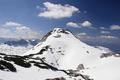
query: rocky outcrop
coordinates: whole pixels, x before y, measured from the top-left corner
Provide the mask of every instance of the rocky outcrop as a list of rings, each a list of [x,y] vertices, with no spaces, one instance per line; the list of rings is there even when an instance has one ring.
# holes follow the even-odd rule
[[[90,77],[87,77],[84,75],[70,71],[71,70],[62,70],[52,66],[52,65],[49,64],[44,61],[43,59],[39,58],[34,58],[31,56],[38,55],[40,54],[32,54],[24,56],[14,55],[7,55],[3,53],[0,53],[0,70],[4,71],[13,72],[17,72],[17,69],[14,65],[20,66],[26,68],[31,68],[29,67],[35,66],[41,69],[50,69],[54,71],[60,71],[68,75],[69,76],[74,77],[78,77],[79,76],[83,78],[83,80],[92,80],[88,78]],[[67,80],[63,77],[59,77],[61,78],[49,78],[45,80]]]
[[[60,77],[56,78],[49,78],[45,80],[67,80],[63,77]]]

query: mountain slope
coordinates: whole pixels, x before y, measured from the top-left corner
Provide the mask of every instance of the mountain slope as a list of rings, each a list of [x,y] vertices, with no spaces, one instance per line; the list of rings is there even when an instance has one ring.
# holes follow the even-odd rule
[[[107,50],[102,49],[100,48],[96,48],[92,46],[90,46],[77,39],[72,33],[66,30],[59,28],[55,28],[55,29],[47,34],[43,39],[44,41],[41,43],[37,45],[31,50],[24,54],[29,54],[41,53],[41,55],[33,56],[35,57],[39,57],[44,59],[44,61],[58,68],[62,69],[66,69],[81,70],[79,71],[83,73],[81,74],[90,75],[91,78],[97,80],[107,80],[105,79],[114,80],[118,80],[120,79],[119,75],[120,69],[119,70],[120,64],[120,59],[118,54],[111,54],[112,52],[107,49]],[[114,74],[112,72],[116,73],[116,75],[112,75]],[[111,71],[111,73],[108,72]],[[42,50],[44,51],[41,51]]]
[[[14,55],[22,55],[33,47],[32,45],[24,46],[12,46],[5,44],[0,44],[0,53],[5,53],[11,55],[9,54]]]
[[[76,67],[80,64],[84,64],[84,65],[86,68],[93,65],[90,64],[93,63],[101,57],[99,56],[103,53],[108,53],[108,51],[101,50],[97,48],[90,46],[82,42],[78,39],[70,32],[66,30],[60,28],[56,28],[48,34],[50,34],[50,35],[46,37],[45,41],[37,45],[31,50],[24,54],[32,54],[39,53],[41,49],[43,49],[47,47],[47,48],[42,54],[38,56],[38,55],[34,57],[42,57],[40,58],[44,57],[46,62],[51,63],[49,64],[53,64],[53,66],[57,66],[58,68],[67,69],[73,69],[78,68]]]
[[[12,55],[0,54],[0,68],[4,70],[2,71],[0,71],[0,78],[7,80],[16,80],[16,78],[22,80],[66,80],[120,80],[120,74],[119,76],[120,68],[119,70],[120,64],[120,55],[116,54],[111,54],[111,51],[103,49],[104,48],[96,48],[92,46],[90,46],[77,39],[70,31],[59,28],[55,28],[46,35],[43,37],[42,42],[38,44],[33,48],[21,56],[16,55]],[[11,71],[11,67],[16,73],[10,73],[4,71]],[[6,64],[12,65],[9,67]]]

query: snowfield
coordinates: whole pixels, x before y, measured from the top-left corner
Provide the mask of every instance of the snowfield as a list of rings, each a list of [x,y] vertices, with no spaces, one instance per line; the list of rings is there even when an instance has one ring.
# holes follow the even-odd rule
[[[40,50],[41,49],[47,46],[49,46],[49,47],[48,51],[45,51],[44,54],[38,56],[38,55],[34,57],[45,57],[47,62],[51,64],[52,63],[56,66],[60,67],[58,68],[67,69],[73,69],[78,68],[76,67],[80,64],[84,64],[87,67],[92,66],[91,64],[95,62],[96,62],[96,60],[100,59],[100,55],[103,53],[106,53],[111,52],[107,50],[105,51],[98,48],[93,47],[86,44],[82,42],[78,39],[70,32],[66,31],[66,33],[61,33],[62,29],[57,28],[57,29],[55,28],[51,33],[44,42],[37,45],[31,50],[26,53],[25,54],[25,55],[30,54],[34,54],[39,52]],[[59,36],[61,37],[58,37]]]
[[[33,46],[31,45],[24,47],[26,46],[10,46],[6,44],[0,44],[0,53],[4,53],[14,55],[21,55],[26,52],[30,50]]]
[[[68,75],[63,72],[59,71],[55,71],[47,69],[40,69],[33,66],[34,67],[29,68],[25,68],[18,66],[14,65],[18,68],[18,72],[15,73],[11,72],[0,71],[0,79],[7,80],[46,80],[49,78],[63,77],[66,78],[62,80],[120,80],[120,55],[118,54],[110,54],[112,53],[109,49],[102,47],[96,47],[90,46],[84,43],[78,39],[69,31],[60,28],[56,28],[54,29],[43,37],[43,42],[42,42],[38,44],[30,50],[24,53],[22,56],[29,56],[30,54],[30,59],[32,56],[32,59],[41,59],[48,64],[59,69],[65,70],[67,71],[71,71],[72,75],[78,74],[82,74],[82,75],[76,76],[72,76]],[[86,75],[91,78],[89,79],[81,76],[83,75]],[[57,80],[55,79],[50,79],[53,80]],[[61,80],[63,79],[58,79]]]

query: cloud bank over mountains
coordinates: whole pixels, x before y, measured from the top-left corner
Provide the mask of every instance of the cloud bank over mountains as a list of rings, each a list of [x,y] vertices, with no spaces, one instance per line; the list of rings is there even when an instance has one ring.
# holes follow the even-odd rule
[[[5,24],[1,25],[0,32],[0,38],[7,38],[20,39],[36,39],[40,38],[40,35],[35,31],[31,29],[31,28],[24,25],[20,24],[16,22],[10,21],[6,22]]]

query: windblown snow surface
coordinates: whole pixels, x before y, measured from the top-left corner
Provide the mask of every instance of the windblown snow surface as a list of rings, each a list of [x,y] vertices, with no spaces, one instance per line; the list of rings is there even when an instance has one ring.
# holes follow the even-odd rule
[[[79,76],[77,77],[73,77],[66,74],[60,71],[55,71],[44,69],[40,69],[33,66],[34,67],[29,68],[25,68],[15,65],[18,69],[18,71],[14,73],[12,72],[10,72],[0,71],[0,79],[5,80],[46,80],[49,78],[50,78],[49,80],[58,80],[56,79],[51,79],[54,78],[59,77],[63,77],[66,79],[58,79],[61,80],[120,80],[120,58],[118,54],[110,54],[113,53],[109,50],[102,47],[97,48],[92,46],[90,46],[84,43],[78,39],[69,31],[59,28],[55,28],[42,38],[43,42],[42,42],[38,44],[33,48],[24,54],[23,56],[27,55],[41,53],[38,55],[34,55],[33,58],[40,58],[44,60],[47,63],[59,69],[66,70],[70,70],[76,73],[86,75],[90,77],[90,79],[83,79],[83,78]]]
[[[12,46],[5,44],[0,44],[0,53],[5,53],[11,55],[9,54],[14,55],[21,55],[29,50],[33,47],[32,45],[24,46]]]

